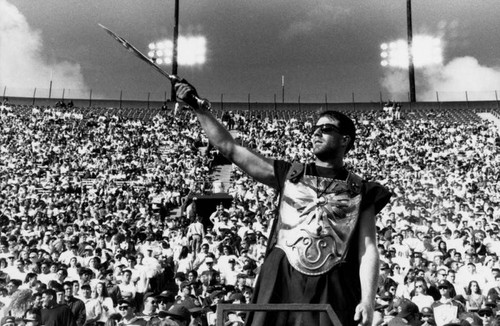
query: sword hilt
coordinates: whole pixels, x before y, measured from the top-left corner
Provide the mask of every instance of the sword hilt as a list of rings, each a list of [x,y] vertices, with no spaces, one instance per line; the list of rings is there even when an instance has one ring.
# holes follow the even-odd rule
[[[211,108],[211,103],[206,99],[201,98],[198,96],[194,94],[189,94],[191,95],[193,99],[197,104],[199,109],[206,110],[210,110]],[[184,82],[189,84],[188,82],[182,79],[175,75],[169,75],[169,78],[173,85],[177,83],[179,83]]]

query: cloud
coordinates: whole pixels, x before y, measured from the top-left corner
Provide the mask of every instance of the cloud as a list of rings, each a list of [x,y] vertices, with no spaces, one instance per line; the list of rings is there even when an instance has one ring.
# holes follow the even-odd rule
[[[455,58],[446,64],[424,69],[416,75],[417,100],[436,101],[436,90],[439,94],[440,101],[466,101],[465,93],[467,90],[469,100],[495,100],[495,91],[500,83],[500,67],[489,67],[480,64],[476,58],[468,56],[464,57]],[[408,71],[400,69],[396,70],[390,68],[385,74],[382,80],[382,85],[389,93],[391,98],[402,100],[406,100],[409,88],[408,77]]]
[[[292,23],[284,33],[283,37],[286,39],[290,39],[296,37],[296,36],[305,35],[309,34],[313,29],[314,25],[313,25],[312,21],[297,21]]]
[[[54,85],[63,85],[67,89],[71,89],[71,97],[79,97],[78,91],[88,92],[88,88],[85,84],[80,65],[66,61],[60,62],[50,62],[43,54],[43,40],[40,31],[33,30],[22,13],[16,7],[5,0],[0,0],[0,11],[2,15],[0,22],[0,85],[7,88],[6,95],[11,96],[31,96],[34,88],[46,88],[47,96],[50,80],[54,81]]]
[[[476,58],[470,57],[462,57],[454,59],[444,66],[437,70],[428,70],[424,71],[428,86],[428,90],[423,95],[424,99],[430,96],[429,92],[435,93],[435,91],[442,92],[451,92],[456,93],[452,100],[459,99],[463,100],[465,91],[474,93],[474,100],[495,100],[494,91],[500,84],[500,67],[489,67],[481,65]]]
[[[312,5],[307,1],[307,7],[303,9],[306,11],[297,20],[293,20],[290,24],[287,29],[282,32],[282,37],[288,40],[300,36],[308,35],[313,32],[318,28],[325,29],[333,23],[336,23],[339,19],[350,14],[350,9],[339,6],[328,1],[314,5]]]

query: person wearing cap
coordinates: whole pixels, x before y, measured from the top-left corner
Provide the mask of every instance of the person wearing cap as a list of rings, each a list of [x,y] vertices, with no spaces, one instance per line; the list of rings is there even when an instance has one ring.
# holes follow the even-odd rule
[[[143,317],[142,318],[147,321],[148,321],[152,318],[157,316],[158,304],[158,299],[154,296],[150,294],[146,295],[145,295],[143,303],[143,308],[141,312],[136,315]]]
[[[121,322],[123,325],[138,326],[146,326],[148,322],[140,316],[136,315],[135,310],[135,306],[131,300],[122,299],[118,302],[117,309],[118,313],[120,314],[122,318]]]
[[[173,304],[165,314],[168,319],[176,323],[176,326],[188,326],[191,320],[191,314],[188,309],[184,306],[179,304]]]
[[[229,267],[228,268],[221,271],[221,277],[224,281],[224,284],[235,285],[237,284],[237,277],[241,272],[241,270],[238,265],[238,270],[236,267],[236,261],[234,258],[230,258],[229,257],[228,262]]]
[[[10,316],[6,316],[2,318],[1,321],[0,325],[3,326],[16,326],[17,324],[15,318],[16,317]]]
[[[161,292],[156,298],[158,302],[158,310],[159,314],[162,310],[164,312],[168,310],[175,302],[175,294],[170,291],[166,290],[162,292]]]
[[[411,258],[411,264],[413,268],[421,269],[425,268],[424,266],[426,265],[426,261],[423,257],[422,252],[416,251],[412,253]]]
[[[492,325],[490,324],[493,318],[495,318],[495,313],[491,306],[486,306],[485,304],[482,308],[477,311],[477,314],[480,318],[482,322],[482,325],[486,326],[487,325]]]
[[[381,262],[380,265],[380,270],[378,284],[378,292],[380,292],[382,291],[387,280],[390,279],[391,273],[390,265],[389,264],[385,262]]]
[[[417,305],[411,301],[407,299],[402,299],[399,303],[397,310],[398,311],[397,315],[388,322],[388,326],[397,326],[406,325],[419,326],[421,325],[420,316],[420,312]]]
[[[205,258],[202,264],[197,270],[200,274],[206,271],[211,272],[215,272],[219,273],[219,269],[217,264],[216,263],[215,256],[211,253],[209,253]]]
[[[218,257],[217,262],[217,264],[221,272],[222,273],[224,273],[232,268],[231,267],[230,261],[231,259],[234,263],[238,257],[233,253],[232,247],[228,244],[224,244],[222,247],[222,254]]]
[[[179,291],[178,296],[179,294],[179,300],[177,301],[181,301],[186,300],[191,297],[193,288],[191,282],[187,281],[182,281],[179,287]]]
[[[450,322],[455,319],[459,317],[460,314],[466,311],[464,305],[458,301],[453,299],[452,291],[454,291],[452,284],[446,280],[440,280],[437,285],[441,298],[433,303],[431,306],[436,323],[436,325],[440,326]]]
[[[436,325],[434,320],[432,308],[428,307],[425,307],[421,309],[421,318],[422,326],[434,326]]]
[[[373,314],[373,304],[377,287],[379,258],[376,243],[375,215],[389,202],[391,194],[385,187],[373,182],[367,182],[344,167],[344,157],[353,146],[356,135],[355,125],[349,117],[336,111],[327,111],[320,114],[311,136],[313,152],[315,156],[314,164],[295,164],[265,157],[238,144],[231,135],[205,107],[194,100],[195,88],[184,80],[175,84],[177,97],[192,107],[210,142],[228,159],[257,181],[278,190],[281,194],[280,213],[270,238],[269,253],[263,264],[257,284],[253,302],[262,304],[271,303],[317,303],[330,304],[339,317],[343,325],[371,325]],[[311,325],[319,324],[320,313],[274,312],[256,312],[249,314],[248,325],[265,325],[279,316],[284,325],[298,320]],[[319,248],[312,251],[308,248]],[[339,205],[340,197],[343,203]]]
[[[392,302],[394,298],[394,294],[392,292],[388,291],[383,291],[383,292],[377,295],[376,298],[376,303],[378,304],[386,307],[390,305]]]
[[[40,326],[41,324],[41,316],[39,310],[38,310],[31,308],[26,310],[24,314],[22,319],[24,323],[24,326]]]
[[[206,301],[206,305],[209,307],[209,311],[207,311],[206,315],[207,321],[209,326],[215,325],[216,319],[216,308],[218,303],[224,299],[225,293],[223,290],[215,290],[210,293],[210,294]]]

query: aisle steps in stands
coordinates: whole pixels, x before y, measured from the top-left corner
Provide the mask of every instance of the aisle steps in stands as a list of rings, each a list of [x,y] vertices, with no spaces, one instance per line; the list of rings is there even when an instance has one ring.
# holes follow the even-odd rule
[[[230,186],[231,177],[231,173],[233,169],[233,164],[223,164],[225,165],[220,165],[215,169],[213,175],[212,173],[212,178],[214,186],[214,193],[223,192],[227,192]],[[233,138],[238,138],[239,134],[237,130],[231,130],[230,132]]]
[[[226,164],[222,165],[219,165],[214,168],[214,171],[211,176],[211,180],[213,180],[213,189],[214,193],[223,192],[227,192],[230,186],[231,180],[231,175],[233,168],[233,164]],[[171,210],[170,215],[173,216],[180,216],[181,212],[181,208],[179,207]],[[230,131],[234,138],[238,138],[238,131],[234,130]],[[200,148],[200,151],[204,152],[207,148]]]
[[[495,125],[500,133],[500,114],[494,111],[491,112],[486,112],[478,113],[478,117],[479,115],[482,119],[490,121],[495,124]]]

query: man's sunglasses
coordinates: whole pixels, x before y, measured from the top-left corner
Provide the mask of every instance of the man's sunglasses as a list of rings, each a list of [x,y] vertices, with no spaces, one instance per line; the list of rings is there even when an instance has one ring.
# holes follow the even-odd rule
[[[322,134],[329,134],[333,132],[338,132],[336,133],[342,134],[340,130],[336,125],[328,123],[324,124],[322,124],[314,126],[313,130],[313,134],[319,129]]]
[[[478,315],[482,317],[488,316],[486,317],[490,317],[494,314],[490,311],[480,311],[479,310]]]

